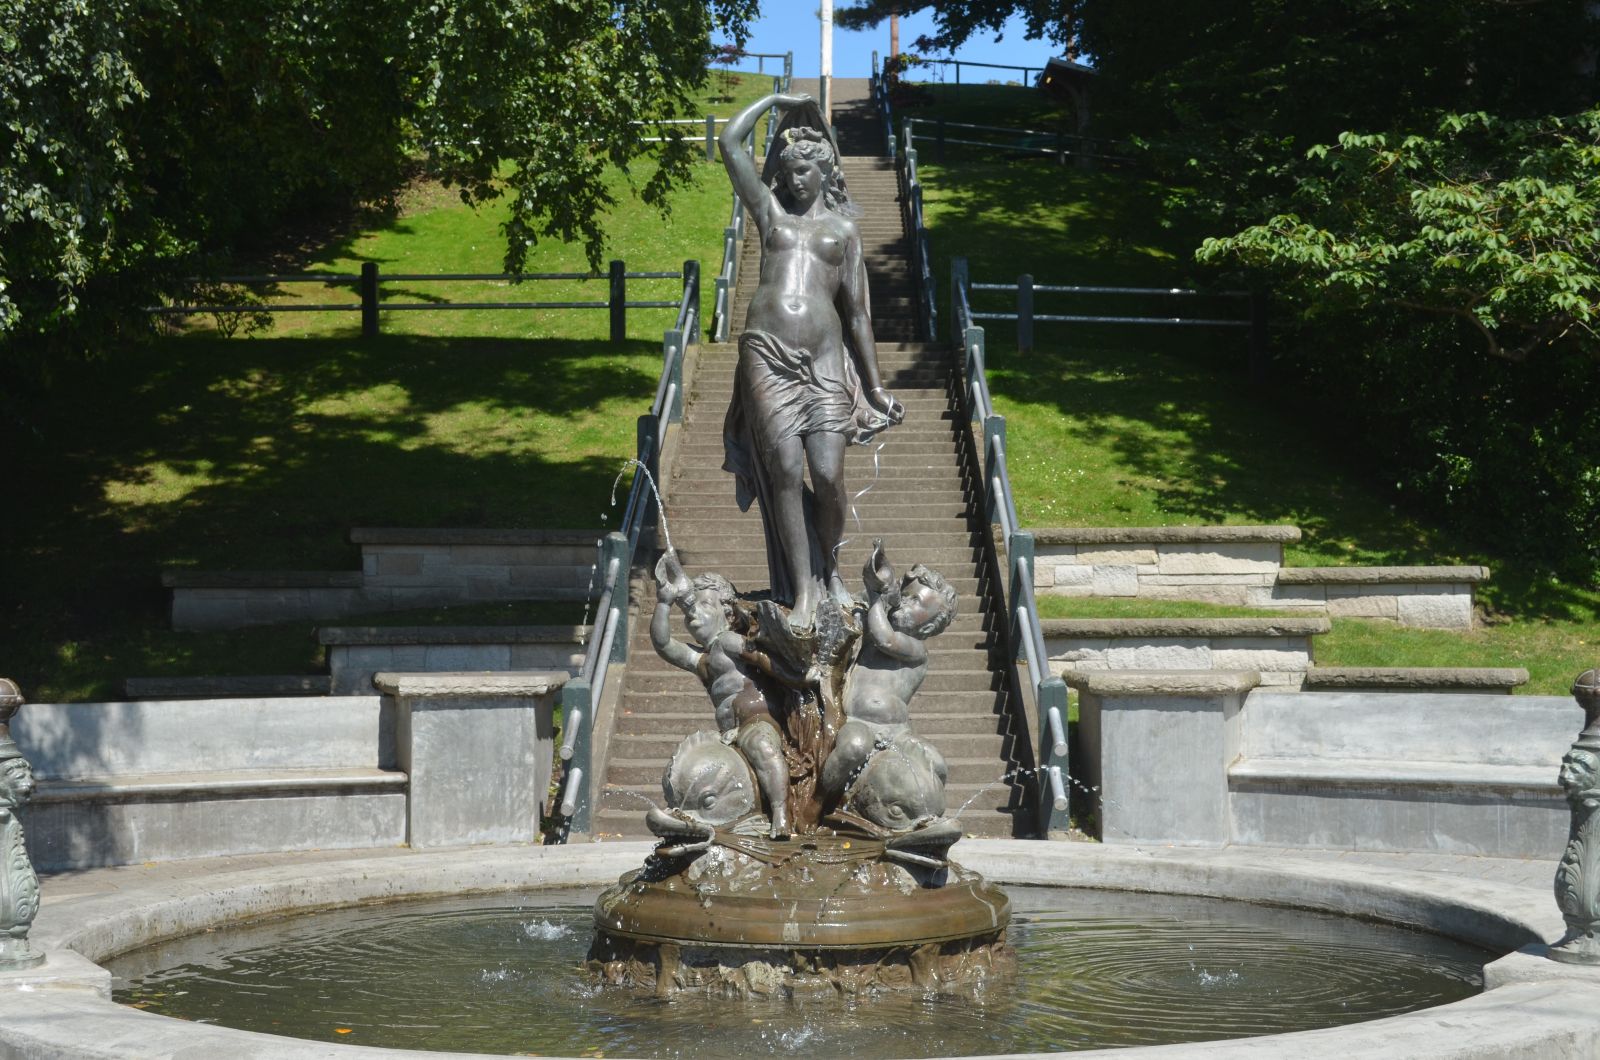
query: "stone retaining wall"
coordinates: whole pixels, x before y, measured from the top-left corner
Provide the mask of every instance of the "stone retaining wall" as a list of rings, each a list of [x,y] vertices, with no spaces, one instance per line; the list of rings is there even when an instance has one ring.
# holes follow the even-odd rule
[[[275,851],[537,841],[540,802],[547,796],[552,765],[554,697],[568,676],[564,671],[485,674],[389,674],[375,679],[386,695],[24,705],[10,724],[13,736],[34,769],[39,789],[25,812],[29,852],[43,871]]]
[[[1300,530],[1292,526],[1224,526],[1216,527],[1086,528],[1035,528],[1035,589],[1055,595],[1133,597],[1201,600],[1221,604],[1245,605],[1249,590],[1270,587],[1282,563],[1283,545],[1300,540]]]
[[[1262,684],[1298,687],[1312,663],[1312,638],[1331,629],[1326,617],[1167,619],[1050,619],[1041,623],[1051,667],[1057,674],[1111,670],[1248,670],[1257,672]]]
[[[1387,619],[1415,627],[1464,629],[1472,626],[1474,585],[1488,577],[1488,569],[1478,566],[1348,567],[1284,568],[1283,545],[1301,540],[1300,530],[1292,525],[1114,528],[1035,528],[1035,589],[1042,594],[1198,601],[1220,605],[1310,610],[1335,616]]]
[[[1262,686],[1255,671],[1072,671],[1063,676],[1079,697],[1078,753],[1085,782],[1099,794],[1098,817],[1105,843],[1292,847],[1554,859],[1564,847],[1569,815],[1557,778],[1562,757],[1584,720],[1572,697],[1496,696],[1368,691],[1304,692]]]
[[[172,628],[187,631],[227,629],[300,620],[334,619],[354,615],[505,600],[583,600],[591,593],[600,530],[402,529],[357,528],[349,536],[362,551],[361,571],[209,571],[169,570],[162,573],[162,584],[172,591]]]
[[[389,590],[409,600],[444,603],[506,599],[584,599],[587,594],[600,531],[418,529],[353,529],[349,539],[361,548],[365,588]]]
[[[490,626],[482,627],[326,627],[318,630],[318,642],[325,646],[334,695],[371,694],[374,674],[386,671],[466,671],[561,670],[575,676],[581,667],[588,628],[575,626]]]

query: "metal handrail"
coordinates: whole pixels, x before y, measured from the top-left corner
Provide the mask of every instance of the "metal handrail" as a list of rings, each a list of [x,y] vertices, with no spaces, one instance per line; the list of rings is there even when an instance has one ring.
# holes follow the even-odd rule
[[[1010,644],[1019,648],[1028,672],[1027,686],[1037,707],[1037,756],[1042,782],[1039,789],[1038,826],[1042,835],[1067,828],[1068,803],[1064,778],[1068,775],[1067,698],[1065,683],[1051,672],[1034,590],[1035,556],[1033,535],[1020,526],[1008,469],[1004,416],[996,414],[986,377],[985,334],[970,306],[967,260],[960,256],[952,261],[951,292],[951,330],[964,355],[965,375],[963,394],[970,417],[980,423],[984,464],[982,486],[988,521],[999,525],[1006,552],[1007,583],[1004,591]]]
[[[895,160],[905,218],[905,229],[911,235],[912,270],[917,283],[918,327],[922,338],[932,340],[938,333],[932,264],[931,245],[925,222],[922,187],[918,173],[918,157],[914,144],[910,123],[904,125],[903,148]],[[874,88],[879,94],[886,115],[888,106],[886,91],[880,79],[874,81]]]
[[[652,481],[658,491],[667,488],[660,470],[660,459],[669,425],[682,420],[683,366],[688,347],[698,341],[701,288],[699,262],[687,261],[683,269],[684,283],[674,327],[664,332],[662,369],[650,411],[640,418],[634,459],[637,465],[619,528],[600,541],[596,568],[603,571],[596,623],[592,628],[580,672],[562,689],[563,731],[558,754],[565,765],[557,814],[565,820],[559,834],[591,831],[594,807],[592,750],[594,723],[603,700],[611,665],[626,663],[628,647],[627,622],[632,561],[643,529],[653,521],[656,496],[650,492]]]

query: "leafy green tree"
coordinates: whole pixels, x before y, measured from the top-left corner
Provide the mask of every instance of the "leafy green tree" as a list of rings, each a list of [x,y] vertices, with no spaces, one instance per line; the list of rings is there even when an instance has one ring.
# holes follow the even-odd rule
[[[1281,213],[1228,237],[1207,239],[1197,254],[1202,261],[1233,261],[1275,275],[1309,307],[1362,309],[1376,303],[1461,319],[1473,328],[1487,355],[1518,362],[1568,339],[1600,361],[1596,327],[1600,322],[1600,108],[1569,117],[1505,121],[1485,113],[1446,116],[1431,136],[1343,133],[1335,146],[1315,146],[1307,153],[1317,166],[1290,193],[1298,211]]]
[[[400,0],[384,5],[339,0],[0,0],[0,351],[8,360],[85,349],[146,322],[136,308],[173,289],[203,261],[310,209],[382,196],[419,159],[472,203],[509,195],[506,267],[517,272],[538,238],[581,239],[593,264],[605,254],[600,218],[613,201],[603,176],[610,165],[635,174],[638,195],[656,206],[689,174],[694,152],[684,143],[644,144],[630,123],[680,112],[703,81],[714,23],[742,41],[756,0]]]
[[[925,11],[933,14],[935,34],[918,39],[914,46],[923,52],[956,50],[976,33],[991,33],[1000,38],[1007,21],[1017,15],[1023,20],[1025,39],[1048,39],[1067,48],[1077,35],[1077,16],[1085,0],[859,0],[835,11],[835,22],[843,28],[857,30],[876,27],[892,15],[904,16]]]

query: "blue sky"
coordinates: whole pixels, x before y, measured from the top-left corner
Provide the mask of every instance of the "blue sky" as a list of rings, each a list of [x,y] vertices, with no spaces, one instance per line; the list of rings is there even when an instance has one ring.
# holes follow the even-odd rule
[[[752,52],[794,52],[794,75],[801,77],[817,77],[820,64],[819,4],[814,0],[763,0],[762,12],[745,47]],[[957,59],[1040,67],[1057,51],[1048,40],[1025,41],[1020,20],[1013,20],[1005,29],[1002,42],[995,43],[990,34],[978,34],[960,50]],[[889,29],[887,20],[876,29],[862,32],[834,31],[834,75],[841,77],[866,77],[870,72],[872,50],[877,50],[882,57],[888,53]],[[932,15],[924,13],[900,19],[901,49],[908,50],[916,37],[934,32]],[[963,80],[985,73],[1006,79],[1006,71],[963,71]],[[740,64],[740,68],[754,68],[753,60]],[[835,0],[836,9],[847,0]]]

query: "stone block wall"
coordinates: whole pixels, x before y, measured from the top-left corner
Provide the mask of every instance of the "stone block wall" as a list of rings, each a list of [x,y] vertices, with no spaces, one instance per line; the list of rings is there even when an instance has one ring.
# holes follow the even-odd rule
[[[1472,627],[1475,584],[1488,578],[1488,569],[1478,566],[1350,567],[1283,568],[1271,588],[1253,591],[1247,602],[1251,605],[1281,609],[1304,608],[1323,612],[1332,616],[1387,619],[1409,627],[1467,629]]]
[[[1050,595],[1182,600],[1279,610],[1303,609],[1332,616],[1384,619],[1415,627],[1465,629],[1473,625],[1474,585],[1488,577],[1488,569],[1478,566],[1334,567],[1295,568],[1282,566],[1283,545],[1300,540],[1298,527],[1256,526],[1113,528],[1048,528],[1035,530],[1035,591]]]
[[[1174,619],[1054,619],[1041,622],[1052,669],[1059,675],[1097,671],[1254,671],[1262,685],[1299,687],[1313,661],[1312,637],[1330,629],[1327,617],[1302,618]]]
[[[387,674],[370,683],[368,695],[24,705],[12,722],[11,732],[38,777],[37,793],[24,812],[30,854],[38,868],[49,870],[279,851],[537,842],[541,804],[548,794],[554,752],[553,715],[565,671],[522,671],[502,673]]]
[[[165,571],[162,584],[172,591],[172,628],[187,631],[237,628],[299,620],[328,619],[417,608],[510,600],[583,600],[592,592],[599,531],[589,530],[355,529],[350,539],[362,549],[361,571]]]
[[[584,599],[589,592],[598,531],[472,530],[444,529],[355,529],[350,539],[361,548],[365,587],[390,591],[400,603],[396,609],[440,603],[505,599]]]
[[[528,626],[478,627],[331,627],[318,629],[318,640],[326,648],[334,695],[371,694],[374,675],[381,672],[498,671],[560,671],[575,675],[581,667],[587,635],[586,627]]]
[[[1299,541],[1301,531],[1291,526],[1258,526],[1250,527],[1059,528],[1035,529],[1035,588],[1040,592],[1066,596],[1140,597],[1154,599],[1190,599],[1228,605],[1246,605],[1252,590],[1270,589],[1281,566],[1284,542]]]

